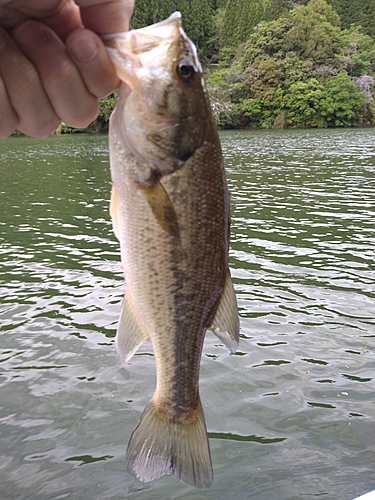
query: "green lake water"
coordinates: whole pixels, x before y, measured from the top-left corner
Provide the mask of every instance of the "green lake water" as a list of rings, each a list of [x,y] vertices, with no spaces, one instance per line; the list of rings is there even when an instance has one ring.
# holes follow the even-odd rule
[[[210,440],[215,482],[210,490],[198,491],[168,476],[144,485],[125,472],[125,453],[128,440],[155,388],[155,368],[151,345],[147,342],[126,366],[120,363],[113,343],[124,287],[118,244],[113,234],[108,211],[110,190],[107,136],[92,135],[51,137],[43,141],[19,136],[0,141],[0,500],[54,500],[66,498],[98,500],[147,499],[302,500],[306,499],[349,500],[375,488],[375,130],[349,130],[269,131],[230,131],[221,133],[232,203],[232,236],[230,260],[241,315],[241,339],[238,352],[232,356],[212,333],[207,332],[201,366],[201,393]]]

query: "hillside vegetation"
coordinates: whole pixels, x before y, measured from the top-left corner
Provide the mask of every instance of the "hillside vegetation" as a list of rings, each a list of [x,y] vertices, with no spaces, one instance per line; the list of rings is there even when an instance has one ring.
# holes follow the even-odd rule
[[[219,30],[221,34],[217,68],[210,73],[207,81],[216,119],[220,127],[260,127],[264,128],[311,127],[368,126],[374,124],[375,109],[373,100],[375,68],[375,42],[371,35],[375,23],[369,23],[367,13],[372,4],[372,19],[374,19],[374,2],[357,0],[356,5],[358,18],[363,19],[365,27],[355,24],[348,25],[351,10],[346,8],[349,2],[332,0],[332,6],[326,0],[312,0],[305,5],[298,5],[292,1],[294,7],[288,10],[288,1],[266,0],[229,0],[225,12],[221,14]],[[333,3],[342,5],[340,10],[345,17],[345,24],[333,7]],[[233,16],[236,10],[239,17],[237,22]],[[363,11],[357,8],[363,3]],[[246,10],[253,4],[253,10]]]
[[[218,126],[222,128],[254,127],[258,128],[369,126],[375,125],[375,0],[173,0],[137,0],[131,28],[137,28],[157,22],[167,17],[176,10],[182,11],[184,29],[197,46],[205,70],[207,86]],[[114,96],[102,100],[100,116],[89,128],[93,131],[106,131],[108,119],[115,102]]]

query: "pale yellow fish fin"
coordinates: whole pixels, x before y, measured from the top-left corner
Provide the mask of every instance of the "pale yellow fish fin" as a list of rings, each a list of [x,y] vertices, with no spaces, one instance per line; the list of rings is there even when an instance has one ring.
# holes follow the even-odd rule
[[[116,347],[121,360],[127,362],[131,359],[134,354],[147,338],[148,336],[140,324],[136,316],[130,300],[127,294],[125,294],[122,305],[116,336]]]
[[[158,180],[152,187],[142,187],[142,190],[153,213],[157,221],[162,228],[173,237],[179,237],[179,229],[177,215],[168,194],[162,184]]]
[[[236,296],[229,270],[228,271],[222,295],[220,298],[217,310],[212,325],[208,328],[213,331],[216,335],[229,349],[232,353],[236,352],[239,341],[239,319]]]
[[[146,407],[139,422],[130,439],[126,454],[127,471],[133,476],[144,482],[149,482],[164,475],[172,474],[183,483],[199,488],[209,488],[213,482],[213,473],[208,439],[202,406],[199,399],[194,416],[191,416],[185,420],[181,418],[173,418],[157,409],[156,405],[152,399]]]
[[[110,209],[110,214],[112,221],[113,228],[115,235],[120,242],[121,240],[121,236],[120,238],[121,233],[120,218],[120,209],[117,192],[115,187],[113,183],[111,192]]]

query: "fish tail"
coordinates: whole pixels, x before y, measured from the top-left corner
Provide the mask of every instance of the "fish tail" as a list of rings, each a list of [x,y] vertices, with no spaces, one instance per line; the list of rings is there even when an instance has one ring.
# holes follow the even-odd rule
[[[126,454],[127,470],[131,475],[144,482],[148,482],[167,474],[171,474],[184,483],[199,488],[209,488],[213,482],[213,473],[209,445],[203,411],[200,399],[198,403],[198,407],[193,417],[186,419],[174,419],[156,410],[155,402],[151,400],[146,407],[140,420],[130,439]]]

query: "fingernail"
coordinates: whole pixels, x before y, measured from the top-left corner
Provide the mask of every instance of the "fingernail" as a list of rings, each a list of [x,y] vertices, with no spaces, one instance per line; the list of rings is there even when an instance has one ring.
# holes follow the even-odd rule
[[[77,36],[72,42],[69,46],[69,50],[73,56],[77,59],[82,62],[90,62],[96,57],[99,52],[99,47],[97,41],[91,37],[84,34],[80,35],[82,36]]]
[[[14,30],[13,35],[16,41],[21,44],[28,47],[34,49],[39,47],[44,44],[47,40],[47,35],[45,27],[40,23],[33,21],[27,21],[18,27]]]

